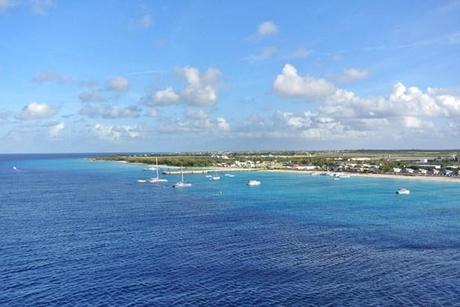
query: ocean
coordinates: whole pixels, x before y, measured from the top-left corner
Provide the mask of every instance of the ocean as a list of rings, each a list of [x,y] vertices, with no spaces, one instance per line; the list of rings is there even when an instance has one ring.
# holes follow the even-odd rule
[[[139,305],[162,306],[249,306],[352,306],[367,305],[392,306],[423,305],[460,305],[460,184],[455,183],[355,177],[339,180],[328,177],[287,173],[253,172],[236,173],[234,178],[222,176],[220,181],[211,182],[203,175],[186,175],[185,180],[193,184],[192,188],[180,190],[171,188],[179,176],[163,176],[170,181],[163,185],[140,184],[135,181],[154,175],[141,165],[131,165],[113,162],[92,162],[83,155],[0,155],[0,304],[9,306],[40,305],[116,306]],[[394,193],[400,187],[407,187],[413,192],[408,196],[399,196]],[[252,188],[245,184],[250,179],[259,179],[262,185]]]

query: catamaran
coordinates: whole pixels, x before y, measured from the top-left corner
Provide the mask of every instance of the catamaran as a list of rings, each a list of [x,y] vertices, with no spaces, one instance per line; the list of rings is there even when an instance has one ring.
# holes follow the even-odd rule
[[[150,179],[149,180],[150,183],[159,183],[168,182],[168,180],[167,179],[163,179],[159,177],[159,170],[158,163],[158,159],[156,156],[156,177],[154,177]]]
[[[178,182],[174,185],[172,186],[175,188],[187,188],[193,186],[191,185],[193,184],[184,182],[184,180],[183,171],[181,167],[180,171],[181,169],[181,181]]]

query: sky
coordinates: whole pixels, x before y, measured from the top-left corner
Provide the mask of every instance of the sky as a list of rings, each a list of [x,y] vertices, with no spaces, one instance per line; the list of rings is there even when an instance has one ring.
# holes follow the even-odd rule
[[[193,1],[124,1],[0,0],[0,153],[79,152],[147,152],[263,150],[383,149],[445,149],[460,148],[460,1],[303,1]]]

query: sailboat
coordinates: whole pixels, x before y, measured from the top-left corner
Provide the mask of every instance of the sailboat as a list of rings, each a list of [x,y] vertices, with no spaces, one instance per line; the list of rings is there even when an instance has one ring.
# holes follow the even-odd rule
[[[150,179],[149,180],[150,183],[159,183],[168,182],[168,180],[167,179],[163,179],[159,177],[159,170],[158,163],[158,159],[156,156],[156,177],[154,177]]]
[[[184,182],[184,179],[182,167],[181,168],[181,181],[178,182],[174,185],[172,186],[175,188],[187,188],[193,186],[191,185],[193,184]]]

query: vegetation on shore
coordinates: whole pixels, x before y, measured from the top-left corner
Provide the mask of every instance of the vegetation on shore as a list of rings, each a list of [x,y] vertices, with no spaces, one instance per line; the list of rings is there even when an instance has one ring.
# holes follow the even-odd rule
[[[444,175],[455,176],[459,175],[460,162],[457,156],[457,151],[333,151],[311,152],[287,152],[268,152],[202,153],[166,154],[131,154],[103,156],[95,158],[96,160],[117,161],[124,161],[130,163],[156,164],[156,157],[160,165],[206,168],[213,167],[231,167],[265,169],[306,169],[322,171],[342,171],[364,173],[400,173],[430,175]]]

